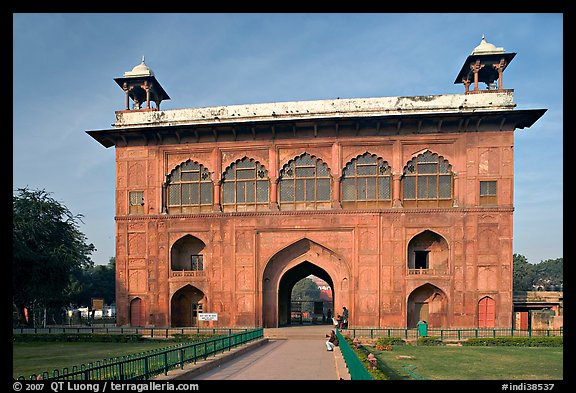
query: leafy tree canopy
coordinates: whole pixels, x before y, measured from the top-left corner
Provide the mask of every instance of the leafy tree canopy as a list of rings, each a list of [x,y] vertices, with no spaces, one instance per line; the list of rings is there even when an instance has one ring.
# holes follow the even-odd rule
[[[531,291],[540,288],[547,290],[560,290],[563,286],[563,258],[549,259],[536,264],[529,263],[525,256],[518,254],[513,254],[513,261],[514,266],[513,277],[513,291]]]
[[[317,285],[311,279],[306,277],[295,284],[292,290],[291,300],[321,300],[321,292]]]
[[[95,250],[94,244],[88,244],[85,236],[79,229],[78,222],[82,220],[82,215],[73,215],[67,207],[54,199],[44,190],[31,190],[21,187],[13,196],[13,302],[22,313],[24,307],[31,308],[35,306],[58,306],[66,303],[72,293],[71,278],[73,273],[93,265],[90,256]]]

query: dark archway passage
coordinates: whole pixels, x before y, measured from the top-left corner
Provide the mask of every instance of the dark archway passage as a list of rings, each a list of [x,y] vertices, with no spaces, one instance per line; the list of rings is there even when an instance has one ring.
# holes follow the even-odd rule
[[[304,261],[285,272],[280,280],[278,292],[278,316],[279,326],[283,326],[290,325],[291,299],[292,290],[295,284],[302,279],[310,275],[313,275],[326,281],[332,289],[332,299],[334,299],[333,281],[326,271],[308,261]]]
[[[434,327],[439,328],[447,325],[447,297],[443,291],[434,285],[427,283],[413,290],[408,298],[407,307],[407,323],[409,328],[413,328],[417,326],[419,320],[426,320],[429,327]]]
[[[187,285],[180,289],[172,296],[171,305],[171,327],[184,327],[197,326],[197,314],[202,311],[206,299],[204,293],[200,290],[190,285]]]
[[[344,305],[350,304],[350,289],[348,284],[350,275],[349,269],[342,257],[326,247],[307,238],[303,238],[281,249],[270,258],[262,274],[262,325],[266,328],[274,328],[287,325],[290,320],[290,303],[292,289],[297,282],[309,275],[313,275],[327,282],[332,290],[333,310]]]

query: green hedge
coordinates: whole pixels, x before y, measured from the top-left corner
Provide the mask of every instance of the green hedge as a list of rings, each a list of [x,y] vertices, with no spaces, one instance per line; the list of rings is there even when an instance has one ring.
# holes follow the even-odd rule
[[[426,336],[422,337],[417,338],[417,345],[426,346],[434,346],[445,345],[443,341],[439,337],[433,336]]]
[[[473,346],[515,346],[538,347],[558,347],[563,346],[563,337],[559,336],[534,336],[532,337],[507,337],[485,338],[470,338],[462,343],[462,345]]]
[[[398,345],[406,345],[406,342],[401,337],[395,336],[391,336],[393,337],[379,337],[376,342],[375,345],[383,345],[387,346]]]
[[[156,341],[174,341],[181,342],[200,341],[222,336],[221,334],[210,334],[206,333],[190,334],[182,334],[178,333],[172,335],[172,338],[164,339],[159,339]]]
[[[82,333],[55,333],[53,334],[13,334],[13,341],[16,342],[137,342],[145,340],[141,334],[104,334]]]
[[[16,342],[122,342],[140,342],[144,341],[149,342],[193,342],[205,340],[220,336],[220,334],[201,333],[185,334],[174,334],[170,337],[166,338],[159,338],[143,337],[142,334],[115,334],[93,333],[63,333],[41,334],[13,334],[13,341]]]
[[[354,352],[366,369],[372,376],[376,380],[389,380],[390,378],[380,369],[380,365],[381,361],[379,360],[377,363],[377,369],[371,369],[371,363],[369,362],[367,357],[369,352],[362,346],[358,348],[354,348],[353,341],[350,337],[344,336],[344,337]]]

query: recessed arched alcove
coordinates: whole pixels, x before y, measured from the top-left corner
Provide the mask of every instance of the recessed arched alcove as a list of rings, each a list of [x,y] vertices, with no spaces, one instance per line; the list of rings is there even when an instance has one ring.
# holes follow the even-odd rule
[[[441,289],[430,283],[426,283],[413,290],[408,297],[407,306],[407,326],[410,328],[416,327],[419,321],[423,320],[427,322],[429,327],[434,327],[438,328],[447,326],[447,305],[448,303],[446,294]]]
[[[331,250],[307,238],[304,238],[281,249],[269,260],[263,273],[262,284],[262,319],[264,327],[276,327],[289,325],[291,306],[290,308],[291,293],[294,286],[300,279],[313,275],[327,282],[332,289],[332,296],[334,309],[339,305],[349,304],[350,296],[348,282],[350,274],[347,266],[340,256]]]
[[[197,326],[198,313],[202,312],[206,299],[204,293],[194,286],[187,284],[174,293],[171,300],[171,327],[182,327]]]

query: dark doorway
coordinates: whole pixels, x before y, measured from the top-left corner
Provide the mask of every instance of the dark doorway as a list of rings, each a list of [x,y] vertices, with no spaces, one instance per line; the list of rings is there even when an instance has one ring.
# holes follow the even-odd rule
[[[308,299],[295,299],[294,304],[292,301],[292,292],[296,284],[300,281],[312,275],[321,279],[329,285],[331,293],[331,298],[334,299],[333,283],[331,278],[325,270],[307,261],[304,261],[287,271],[280,280],[278,294],[278,316],[279,326],[290,326],[293,320],[299,324],[304,321],[304,314],[302,310],[309,302],[301,302]],[[331,304],[327,305],[327,309],[333,311]],[[313,299],[310,303],[313,312],[314,304]],[[322,319],[322,315],[318,314],[317,318]]]
[[[202,312],[205,299],[204,293],[198,289],[190,285],[186,285],[174,294],[171,301],[171,326],[176,327],[186,327],[197,326],[198,320],[198,313]]]
[[[137,297],[132,300],[130,304],[130,326],[145,326],[145,312],[144,305],[142,299]]]
[[[418,269],[428,269],[428,257],[429,251],[414,251],[415,255],[415,268]]]

